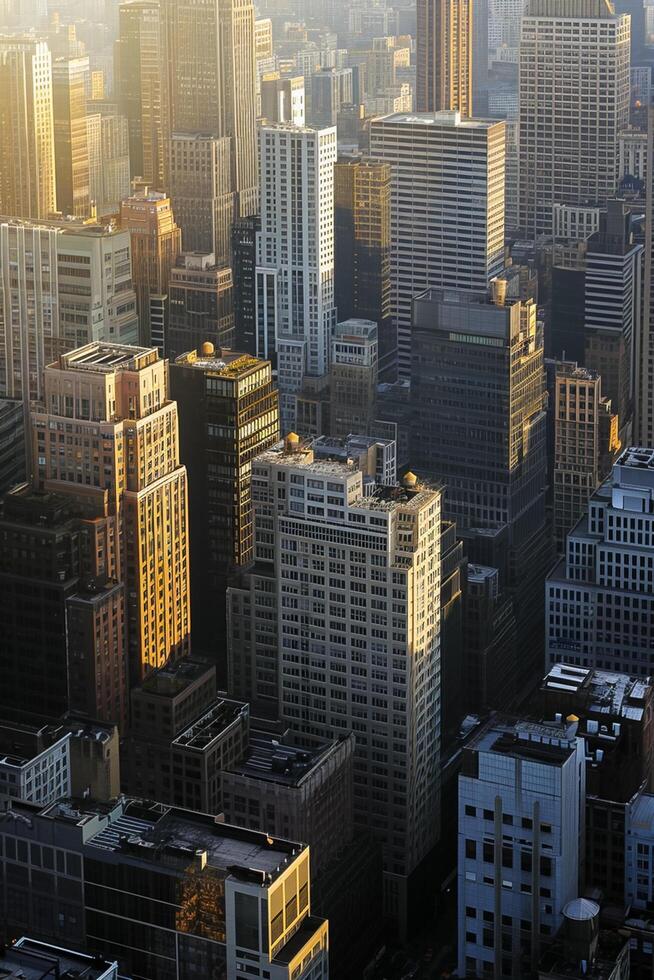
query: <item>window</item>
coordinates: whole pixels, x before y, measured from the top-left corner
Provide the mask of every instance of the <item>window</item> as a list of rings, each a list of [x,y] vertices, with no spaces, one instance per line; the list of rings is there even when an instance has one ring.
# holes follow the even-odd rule
[[[485,841],[483,844],[483,861],[487,863],[494,863],[494,858],[495,854],[494,843]]]
[[[476,816],[476,808],[473,806],[469,805],[465,805],[465,815],[468,816],[472,816],[472,817]]]
[[[466,839],[465,846],[465,854],[466,858],[471,859],[476,859],[476,843],[474,840]]]

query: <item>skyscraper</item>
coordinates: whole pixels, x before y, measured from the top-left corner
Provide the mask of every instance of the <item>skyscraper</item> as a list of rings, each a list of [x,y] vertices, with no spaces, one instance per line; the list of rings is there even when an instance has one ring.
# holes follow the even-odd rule
[[[226,679],[225,637],[226,617],[226,590],[231,577],[252,563],[254,555],[254,520],[251,495],[252,462],[259,453],[276,443],[279,437],[278,396],[273,384],[270,364],[248,355],[213,349],[213,344],[206,342],[197,350],[190,350],[170,365],[171,396],[177,400],[180,423],[180,453],[189,475],[191,603],[194,649],[217,662],[220,683]]]
[[[229,138],[231,189],[234,194],[234,218],[256,213],[258,200],[256,121],[256,76],[253,2],[247,0],[164,0],[167,22],[167,53],[170,83],[171,131],[176,134],[203,134],[215,138]]]
[[[439,839],[441,492],[422,488],[410,473],[403,487],[379,485],[365,492],[363,474],[354,464],[316,458],[293,434],[286,441],[259,455],[252,463],[252,488],[255,517],[255,549],[260,571],[262,609],[271,613],[255,620],[257,638],[247,654],[242,632],[235,640],[245,657],[232,665],[246,684],[253,675],[259,695],[267,686],[279,699],[279,715],[293,731],[321,738],[333,738],[352,730],[356,733],[354,804],[355,825],[383,842],[385,875],[384,898],[386,912],[405,934],[409,915],[409,877]],[[240,628],[246,622],[237,615],[231,626]],[[232,598],[247,605],[244,591]],[[310,572],[303,572],[304,562],[310,562]]]
[[[582,667],[603,668],[644,677],[652,673],[654,661],[654,538],[654,454],[651,449],[633,447],[624,450],[613,467],[612,474],[590,498],[587,512],[567,535],[565,555],[551,572],[546,581],[546,636],[547,666],[562,659]]]
[[[554,204],[603,203],[615,193],[617,183],[619,134],[628,124],[630,83],[629,74],[630,23],[627,15],[616,15],[610,0],[529,0],[523,21],[520,48],[520,66],[518,222],[521,231],[531,238],[552,233]]]
[[[472,36],[473,0],[418,0],[417,7],[416,45],[417,54],[416,108],[419,113],[436,112],[444,110],[458,110],[464,117],[472,114]]]
[[[272,71],[264,74],[261,80],[261,117],[269,123],[285,122],[300,126],[304,126],[306,122],[305,115],[305,81],[303,76],[298,74],[283,74],[277,71]]]
[[[119,35],[115,50],[115,89],[121,113],[127,118],[129,130],[129,152],[132,177],[142,177],[146,184],[162,191],[165,187],[168,128],[168,78],[165,68],[165,37],[161,6],[158,0],[130,0],[119,6]]]
[[[336,319],[334,296],[334,164],[337,152],[335,128],[319,130],[281,125],[263,125],[260,132],[261,226],[257,247],[257,355],[266,358],[276,353],[282,430],[297,428],[297,399],[307,379],[323,379],[328,375],[331,338]]]
[[[429,286],[458,289],[485,289],[490,280],[501,272],[504,262],[504,208],[505,126],[503,122],[465,119],[456,111],[413,115],[395,114],[372,120],[370,128],[370,156],[390,165],[392,170],[391,215],[391,308],[397,330],[400,374],[408,378],[411,368],[411,310],[413,297]]]
[[[443,515],[457,522],[457,531],[465,538],[471,561],[500,569],[499,586],[512,589],[519,631],[530,638],[528,656],[523,649],[515,669],[521,685],[528,686],[540,662],[539,644],[542,637],[542,583],[550,557],[548,528],[545,519],[546,459],[545,377],[543,363],[543,337],[534,301],[507,300],[504,296],[505,281],[499,281],[492,293],[431,289],[414,299],[413,356],[411,395],[414,409],[412,461],[421,474],[444,482]]]
[[[23,400],[27,453],[30,458],[30,403],[43,401],[44,395],[43,368],[62,353],[95,340],[118,341],[132,345],[138,341],[138,319],[133,285],[129,234],[115,228],[64,222],[30,222],[17,220],[0,223],[0,396]],[[31,458],[26,473],[31,472]]]
[[[181,231],[176,224],[170,201],[164,193],[145,190],[129,197],[120,204],[120,226],[130,234],[132,258],[133,280],[138,302],[140,341],[147,344],[152,342],[150,318],[150,298],[154,295],[163,295],[167,293],[171,270],[181,250]]]
[[[57,209],[65,216],[88,218],[90,211],[90,189],[89,156],[86,114],[86,88],[89,75],[89,57],[55,59],[52,66],[52,82]]]
[[[198,349],[206,342],[210,342],[217,348],[234,348],[233,280],[231,267],[227,266],[215,266],[213,254],[186,252],[179,257],[176,264],[171,270],[168,291],[168,318],[165,343],[166,356],[172,360],[185,353]]]
[[[54,488],[84,503],[87,515],[96,518],[104,532],[99,548],[112,577],[125,583],[128,654],[132,681],[139,681],[149,670],[190,651],[189,565],[186,470],[179,462],[177,405],[167,395],[166,362],[160,359],[156,350],[115,344],[92,343],[61,356],[45,368],[45,409],[34,414],[34,468],[36,489],[47,490]],[[63,435],[68,425],[73,431],[65,441]]]
[[[230,164],[230,140],[224,138],[218,139],[203,133],[184,135],[175,132],[169,142],[169,174],[170,196],[177,222],[182,231],[184,250],[213,253],[217,265],[230,264],[230,234],[234,205],[234,195],[231,189]]]
[[[373,321],[378,325],[379,373],[382,379],[394,379],[397,366],[397,339],[391,312],[391,166],[387,163],[356,157],[341,157],[334,166],[335,238],[335,300],[340,320],[359,318]]]
[[[120,202],[130,194],[130,163],[127,119],[118,113],[117,106],[109,102],[93,101],[87,102],[87,114],[86,118],[89,155],[89,179],[91,204],[100,219],[107,216],[116,214],[120,209]]]
[[[330,434],[337,438],[345,438],[351,434],[367,435],[375,414],[378,373],[378,330],[375,322],[359,319],[348,319],[337,324],[332,342],[330,377]]]
[[[50,52],[45,42],[29,38],[0,36],[0,214],[34,219],[46,218],[56,210],[56,189],[52,89],[52,65]]]
[[[551,478],[553,486],[553,528],[556,545],[560,550],[564,544],[567,533],[572,530],[587,508],[589,498],[609,473],[613,459],[620,446],[618,438],[618,417],[611,413],[611,401],[602,396],[602,378],[595,372],[566,362],[557,364],[554,399],[554,458]]]

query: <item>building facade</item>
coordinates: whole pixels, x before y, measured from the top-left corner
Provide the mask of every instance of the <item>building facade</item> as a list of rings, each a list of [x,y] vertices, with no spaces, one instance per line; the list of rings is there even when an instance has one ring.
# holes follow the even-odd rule
[[[391,310],[391,168],[389,164],[358,157],[340,157],[334,167],[335,247],[335,298],[339,319],[344,320],[354,317],[374,321],[378,326],[379,349],[379,374],[384,379],[394,379],[397,366],[397,342]]]
[[[170,200],[165,194],[144,189],[122,201],[120,207],[120,226],[129,233],[131,243],[133,278],[137,297],[139,316],[139,338],[141,343],[148,344],[152,342],[150,317],[150,300],[152,295],[167,295],[171,271],[181,250],[182,241],[181,230],[176,224]]]
[[[302,391],[306,379],[325,379],[329,370],[331,336],[336,320],[334,293],[334,222],[333,171],[337,153],[335,128],[319,130],[280,124],[275,126],[262,125],[260,132],[261,228],[257,243],[256,301],[257,305],[257,357],[269,358],[275,352],[279,388],[282,428],[288,431],[297,427],[298,416],[297,397]],[[309,434],[322,435],[322,430]]]
[[[168,317],[165,335],[165,353],[172,361],[183,354],[200,348],[203,343],[208,342],[213,344],[215,348],[235,348],[235,335],[233,305],[234,291],[232,269],[228,266],[216,266],[213,253],[186,252],[181,254],[170,272],[167,300]]]
[[[654,461],[650,449],[632,447],[624,450],[613,467],[612,474],[589,499],[588,512],[567,535],[565,555],[546,580],[546,646],[548,666],[563,659],[579,666],[601,668],[643,677],[652,674],[651,636],[654,625],[654,602],[652,595],[654,556],[652,539],[654,506]]]
[[[26,37],[5,36],[0,41],[0,166],[3,176],[0,188],[0,214],[28,219],[48,218],[57,208],[54,139],[52,75],[52,58],[46,42]]]
[[[190,548],[191,560],[191,599],[194,647],[217,662],[221,682],[225,679],[226,590],[231,577],[250,565],[254,558],[254,520],[251,491],[252,465],[258,454],[276,443],[279,437],[278,395],[273,383],[270,363],[253,357],[214,349],[212,344],[206,342],[201,348],[182,355],[170,366],[171,396],[177,400],[180,423],[180,453],[189,473]]]
[[[367,435],[375,415],[378,372],[378,327],[373,321],[358,319],[348,319],[337,324],[333,337],[330,373],[330,432],[333,437],[343,439],[352,434]]]
[[[493,720],[465,747],[459,786],[458,881],[458,972],[460,976],[492,976],[504,978],[525,976],[536,970],[542,943],[557,932],[562,923],[564,906],[579,896],[585,826],[583,802],[585,789],[585,756],[583,739],[576,736],[576,721],[545,724]]]
[[[52,67],[52,83],[57,209],[65,216],[88,218],[90,211],[90,180],[88,138],[86,116],[86,87],[90,69],[88,57],[54,59]]]
[[[416,72],[416,108],[419,113],[438,112],[444,110],[457,110],[464,116],[470,116],[472,111],[473,69],[472,61],[473,41],[473,13],[471,0],[418,0],[417,9],[416,40],[417,67]]]
[[[400,375],[408,378],[411,368],[411,310],[413,297],[428,287],[485,289],[489,281],[501,272],[504,264],[504,202],[505,124],[501,122],[465,119],[458,111],[415,115],[399,114],[372,120],[370,127],[370,155],[390,165],[392,170],[391,213],[391,309],[397,331]]]
[[[353,730],[356,735],[354,802],[355,825],[372,833],[384,846],[385,910],[404,934],[408,926],[409,877],[439,839],[438,761],[440,749],[440,492],[419,488],[411,475],[403,488],[380,486],[365,496],[362,472],[354,464],[314,458],[314,452],[289,435],[285,443],[261,454],[253,463],[252,482],[256,529],[255,553],[259,563],[258,580],[249,597],[232,593],[231,628],[240,628],[246,619],[242,608],[260,588],[259,599],[273,598],[272,644],[249,643],[242,635],[232,637],[232,681],[265,696],[265,681],[277,682],[280,715],[293,731],[329,739]]]
[[[630,17],[616,12],[610,1],[577,0],[573,3],[562,3],[558,0],[529,0],[522,23],[519,60],[520,82],[520,129],[519,152],[518,226],[531,239],[543,234],[552,235],[553,204],[602,204],[615,193],[617,181],[619,137],[629,121]]]
[[[166,47],[161,5],[151,0],[132,0],[119,6],[119,34],[115,49],[114,66],[116,96],[121,114],[128,120],[130,177],[139,177],[156,190],[164,190],[166,180],[168,125],[168,78],[164,68]]]
[[[132,680],[137,680],[169,658],[180,657],[190,649],[190,612],[187,495],[186,469],[180,464],[177,405],[168,396],[166,364],[154,349],[95,343],[62,355],[45,369],[45,409],[33,415],[35,484],[38,489],[55,489],[84,503],[87,514],[95,520],[98,536],[94,551],[108,578],[125,583],[128,654]],[[71,426],[70,440],[64,442],[66,427]]]

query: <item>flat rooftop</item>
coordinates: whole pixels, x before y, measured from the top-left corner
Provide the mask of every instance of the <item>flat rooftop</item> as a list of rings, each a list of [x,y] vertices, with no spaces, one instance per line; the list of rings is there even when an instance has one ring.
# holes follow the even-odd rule
[[[88,846],[107,851],[118,852],[136,859],[171,866],[178,862],[182,868],[188,867],[189,861],[206,853],[206,864],[227,874],[242,872],[260,877],[261,882],[274,879],[305,846],[299,843],[269,837],[264,833],[232,826],[219,822],[212,816],[138,800],[126,800],[107,825],[87,841]]]
[[[85,369],[101,372],[109,372],[117,370],[136,370],[159,359],[157,348],[150,348],[119,344],[96,342],[79,348],[69,353],[61,355],[59,362],[55,362],[55,366],[60,366],[64,369]]]
[[[178,695],[203,676],[215,672],[215,667],[206,661],[185,658],[178,661],[170,663],[150,673],[142,682],[140,689],[148,694],[168,698]]]
[[[250,731],[250,750],[245,759],[229,768],[229,772],[254,779],[290,786],[297,786],[311,770],[317,766],[331,751],[336,743],[326,742],[318,748],[297,744],[287,744],[272,733],[263,731]]]
[[[201,350],[184,353],[176,358],[175,364],[200,370],[223,377],[236,380],[246,377],[253,371],[270,363],[247,353],[236,352],[225,349],[220,349],[210,354],[204,354]]]
[[[16,977],[25,980],[40,980],[47,977],[59,980],[69,977],[78,980],[98,980],[106,976],[117,976],[117,968],[116,964],[102,958],[81,953],[23,937],[15,945],[5,948],[0,959],[0,978]]]
[[[633,677],[623,673],[580,667],[564,662],[560,662],[553,665],[541,684],[541,690],[578,695],[583,702],[585,710],[593,714],[622,717],[627,720],[639,721],[643,719],[650,686],[650,679]]]
[[[460,112],[444,110],[437,112],[412,113],[401,112],[391,113],[372,120],[372,125],[375,126],[381,123],[387,123],[400,124],[408,126],[441,126],[468,129],[488,129],[505,120],[473,118],[461,116]]]
[[[174,747],[199,751],[204,751],[240,717],[247,717],[250,708],[246,703],[222,699],[218,699],[202,716],[197,719],[177,736],[172,743]]]
[[[522,758],[551,765],[562,765],[576,748],[576,726],[566,722],[538,722],[519,719],[494,719],[469,742],[469,749],[478,752],[490,752]]]
[[[359,471],[356,465],[353,461],[340,462],[336,460],[316,459],[310,445],[299,445],[295,448],[288,449],[284,440],[261,453],[256,458],[255,463],[262,463],[274,465],[288,465],[305,469],[318,475],[330,475],[343,477]]]
[[[390,513],[400,507],[414,511],[420,510],[438,491],[424,488],[409,489],[402,486],[377,486],[371,495],[358,498],[351,504],[350,509]]]
[[[636,470],[647,470],[654,471],[654,449],[642,447],[629,447],[623,451],[617,460],[615,465]]]

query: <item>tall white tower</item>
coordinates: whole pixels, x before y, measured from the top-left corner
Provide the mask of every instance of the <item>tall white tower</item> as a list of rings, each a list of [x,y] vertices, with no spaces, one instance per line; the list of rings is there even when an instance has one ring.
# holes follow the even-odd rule
[[[316,129],[279,124],[262,126],[260,131],[261,229],[257,246],[257,355],[266,358],[276,356],[282,425],[282,431],[297,428],[296,402],[306,380],[326,378],[328,372],[331,339],[336,320],[334,297],[334,166],[337,156],[336,128]]]

